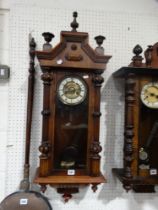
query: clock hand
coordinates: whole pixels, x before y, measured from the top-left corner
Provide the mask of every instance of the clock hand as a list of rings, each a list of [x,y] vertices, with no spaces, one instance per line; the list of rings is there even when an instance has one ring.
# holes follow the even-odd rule
[[[144,100],[149,97],[147,95],[146,97],[145,95]]]

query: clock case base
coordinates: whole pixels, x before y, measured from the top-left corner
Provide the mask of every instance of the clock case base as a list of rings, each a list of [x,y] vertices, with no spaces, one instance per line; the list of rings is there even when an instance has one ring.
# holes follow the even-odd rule
[[[48,185],[52,187],[56,187],[58,193],[63,194],[63,197],[66,203],[72,196],[72,194],[78,193],[79,191],[79,187],[82,186],[87,186],[90,184],[92,185],[91,189],[92,187],[93,192],[96,192],[97,188],[98,185],[102,183],[106,183],[107,181],[105,177],[101,174],[99,175],[101,176],[94,177],[86,175],[82,176],[76,176],[58,175],[53,175],[45,177],[40,177],[39,174],[39,170],[37,169],[34,181],[34,183],[39,183],[37,184],[41,185],[41,191],[46,192],[44,191],[48,188],[46,186]]]
[[[155,191],[155,185],[157,185],[158,183],[158,176],[154,176],[142,177],[139,176],[130,178],[129,179],[124,176],[124,169],[122,168],[113,168],[112,171],[115,176],[120,180],[124,187],[125,186],[129,185],[130,187],[129,191],[130,190],[132,189],[134,192],[141,193],[154,193]],[[127,188],[126,191],[128,192]]]

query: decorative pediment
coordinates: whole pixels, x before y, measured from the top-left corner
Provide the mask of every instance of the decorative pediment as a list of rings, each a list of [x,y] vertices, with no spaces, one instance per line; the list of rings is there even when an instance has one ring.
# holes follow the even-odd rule
[[[43,33],[46,42],[43,46],[43,51],[35,51],[41,66],[56,68],[74,68],[85,69],[83,68],[90,69],[99,69],[103,70],[106,68],[106,64],[111,57],[112,56],[104,55],[104,50],[102,46],[101,46],[105,37],[101,36],[98,36],[95,38],[98,45],[94,50],[89,44],[89,37],[88,33],[82,32],[77,32],[76,29],[78,27],[78,23],[76,21],[77,13],[74,12],[73,17],[74,15],[74,19],[72,23],[71,22],[72,31],[62,31],[60,35],[60,43],[58,44],[54,47],[52,47],[50,43],[49,43],[54,36],[54,35],[48,32],[49,33]]]

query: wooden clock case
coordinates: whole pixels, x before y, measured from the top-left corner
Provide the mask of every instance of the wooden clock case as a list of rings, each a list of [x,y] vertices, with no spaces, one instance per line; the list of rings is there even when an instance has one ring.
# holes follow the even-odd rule
[[[58,193],[63,193],[65,201],[69,199],[72,193],[78,192],[78,187],[81,185],[86,185],[91,184],[94,192],[97,188],[98,184],[106,182],[106,180],[100,171],[100,155],[101,147],[99,141],[99,121],[101,115],[100,110],[100,89],[101,85],[104,80],[101,75],[104,71],[107,63],[111,56],[104,55],[102,44],[105,38],[102,36],[98,36],[95,38],[98,45],[95,50],[91,48],[88,42],[88,33],[78,32],[77,31],[78,24],[76,20],[77,14],[76,12],[73,13],[74,21],[71,23],[72,31],[62,31],[60,35],[61,39],[59,44],[52,48],[49,42],[50,42],[54,35],[50,33],[42,33],[46,41],[43,47],[44,51],[35,51],[43,73],[41,77],[43,81],[43,109],[42,114],[43,118],[42,141],[39,150],[41,154],[39,158],[40,162],[34,181],[42,186],[42,190],[45,191],[47,185],[56,186]],[[58,100],[58,93],[57,93],[60,81],[68,77],[80,78],[85,84],[87,91],[86,99],[81,103],[75,106],[67,105]],[[79,156],[78,161],[81,163],[76,166],[64,168],[61,167],[60,160],[63,152],[67,146],[75,146],[72,142],[80,129],[75,128],[83,123],[85,129],[81,129],[81,134],[78,138]],[[70,120],[74,127],[73,127],[68,131],[64,130],[66,125],[70,124]],[[75,132],[71,129],[76,129]]]
[[[123,67],[117,71],[113,74],[115,78],[120,78],[124,79],[125,83],[125,116],[124,139],[124,147],[123,151],[124,163],[123,168],[118,169],[114,168],[113,171],[114,173],[119,179],[123,184],[123,186],[127,191],[132,189],[136,192],[155,192],[155,187],[158,183],[158,160],[157,156],[158,142],[158,129],[156,128],[153,134],[153,128],[158,118],[158,109],[153,109],[146,106],[142,103],[141,98],[141,93],[143,86],[150,83],[154,83],[158,81],[158,42],[152,46],[148,46],[144,53],[145,57],[145,63],[142,62],[143,58],[140,54],[142,53],[142,49],[138,44],[133,50],[135,55],[132,60],[132,63],[127,67]],[[140,168],[141,162],[139,155],[141,148],[145,146],[150,137],[150,145],[148,145],[148,155],[149,153],[148,163],[146,168]]]

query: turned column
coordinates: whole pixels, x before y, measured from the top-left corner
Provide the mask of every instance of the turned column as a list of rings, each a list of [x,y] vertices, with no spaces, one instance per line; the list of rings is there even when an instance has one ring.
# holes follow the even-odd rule
[[[95,73],[93,78],[92,81],[94,85],[94,92],[95,90],[94,97],[95,95],[94,102],[94,109],[93,116],[94,120],[93,129],[93,140],[90,148],[91,156],[91,165],[92,163],[91,171],[91,175],[94,176],[99,176],[100,174],[100,157],[99,153],[101,152],[102,148],[100,145],[99,139],[100,121],[101,112],[100,111],[100,89],[102,84],[104,80],[102,76],[100,74],[103,72],[98,72],[100,73]]]
[[[49,155],[51,147],[49,137],[49,126],[50,108],[50,93],[51,81],[53,80],[53,76],[52,73],[49,73],[49,69],[45,68],[42,68],[43,73],[41,77],[41,78],[43,81],[43,86],[44,84],[43,91],[43,109],[41,113],[43,117],[42,128],[42,143],[39,148],[40,153],[41,151],[40,160],[40,167],[39,172],[40,176],[48,176],[49,174],[50,155]]]
[[[136,82],[135,79],[135,74],[131,73],[130,73],[126,76],[125,83],[125,114],[126,112],[125,119],[125,124],[124,143],[124,178],[125,176],[126,180],[131,179],[133,175],[132,174],[131,166],[133,157],[133,146],[134,128],[134,110],[135,94],[134,90]],[[124,187],[127,191],[131,189],[131,185],[128,181],[124,183]]]

